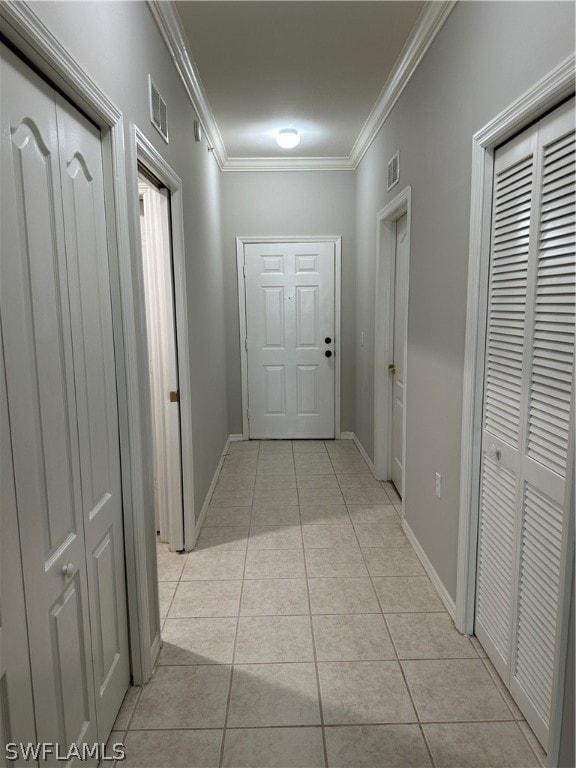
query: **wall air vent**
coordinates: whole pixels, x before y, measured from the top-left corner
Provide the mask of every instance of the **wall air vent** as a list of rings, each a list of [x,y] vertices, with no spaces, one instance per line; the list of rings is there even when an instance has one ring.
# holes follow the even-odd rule
[[[149,76],[149,89],[150,113],[151,121],[168,144],[167,111],[166,104],[152,80],[151,76]]]
[[[397,184],[399,180],[399,152],[397,152],[391,159],[388,164],[387,185],[387,189],[389,190]]]

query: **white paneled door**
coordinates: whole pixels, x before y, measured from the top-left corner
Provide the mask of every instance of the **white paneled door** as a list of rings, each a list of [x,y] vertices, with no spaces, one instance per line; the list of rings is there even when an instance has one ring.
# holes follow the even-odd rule
[[[244,247],[249,434],[251,438],[333,438],[335,401],[335,244],[326,242],[247,243]]]
[[[129,682],[129,669],[117,401],[103,180],[101,137],[97,129],[9,51],[2,47],[2,245],[1,314],[16,492],[24,570],[12,578],[23,578],[29,633],[30,656],[38,740],[63,744],[106,740]]]
[[[547,745],[551,710],[563,544],[565,537],[569,442],[573,437],[574,314],[576,258],[574,103],[573,99],[495,152],[492,230],[485,373],[476,620],[475,631],[542,743]]]
[[[405,376],[405,358],[407,327],[408,294],[406,288],[408,281],[408,261],[409,257],[408,244],[407,213],[396,221],[396,247],[394,277],[394,315],[393,348],[394,371],[393,375],[392,430],[392,455],[391,478],[399,494],[403,495],[404,474]]]

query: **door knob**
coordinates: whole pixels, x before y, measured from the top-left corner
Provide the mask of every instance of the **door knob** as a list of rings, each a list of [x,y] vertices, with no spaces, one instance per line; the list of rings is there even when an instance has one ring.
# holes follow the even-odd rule
[[[325,356],[328,358],[330,358],[332,355],[333,354],[331,350],[326,350],[325,352]]]
[[[501,458],[502,452],[501,453],[501,448],[496,446],[495,444],[491,444],[489,451],[490,455],[494,456],[498,462]]]
[[[326,344],[330,344],[332,341],[333,340],[329,337],[325,337],[325,342]]]
[[[396,374],[396,367],[393,363],[388,365],[388,370],[389,374],[393,375]]]
[[[73,563],[70,562],[62,567],[61,572],[63,576],[68,577],[72,576],[72,575],[74,571],[74,567]]]

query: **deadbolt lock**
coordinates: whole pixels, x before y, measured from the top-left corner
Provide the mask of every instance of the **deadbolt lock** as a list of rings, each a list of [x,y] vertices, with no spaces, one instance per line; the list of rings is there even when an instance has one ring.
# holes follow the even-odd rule
[[[396,367],[394,363],[388,365],[388,370],[389,374],[393,375],[396,374]]]
[[[169,398],[170,402],[174,402],[179,403],[180,401],[180,394],[179,390],[175,390],[177,391],[170,391],[169,396]]]

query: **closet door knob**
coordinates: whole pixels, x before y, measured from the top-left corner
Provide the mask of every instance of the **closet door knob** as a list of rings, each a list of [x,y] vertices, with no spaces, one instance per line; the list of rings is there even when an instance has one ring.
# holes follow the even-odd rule
[[[325,356],[328,358],[330,358],[332,355],[332,351],[330,350],[326,350],[325,352]]]
[[[72,576],[72,575],[74,571],[74,567],[73,563],[70,562],[62,567],[61,572],[63,576],[68,577]]]
[[[491,444],[489,452],[493,456],[499,461],[501,458],[502,453],[501,448],[496,446],[495,444]]]
[[[330,344],[332,341],[331,337],[325,337],[325,342],[326,344]]]

